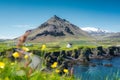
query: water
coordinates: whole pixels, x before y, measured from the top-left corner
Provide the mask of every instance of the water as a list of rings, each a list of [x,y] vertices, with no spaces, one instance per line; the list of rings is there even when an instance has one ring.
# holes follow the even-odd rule
[[[97,65],[93,67],[94,66],[88,65],[75,65],[74,68],[74,74],[77,79],[78,77],[78,80],[81,80],[79,79],[84,80],[118,80],[119,77],[119,80],[120,80],[120,57],[116,57],[110,60],[99,60],[95,59],[90,61],[94,63],[96,64],[97,64]],[[109,63],[113,65],[112,67],[111,67],[102,66],[107,63],[108,64]]]

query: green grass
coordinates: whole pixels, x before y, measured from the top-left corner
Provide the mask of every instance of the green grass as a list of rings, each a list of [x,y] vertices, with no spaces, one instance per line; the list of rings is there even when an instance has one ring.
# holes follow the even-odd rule
[[[75,49],[81,47],[81,46],[95,46],[91,42],[85,41],[84,40],[81,40],[81,41],[60,41],[60,42],[49,42],[49,43],[30,43],[30,44],[33,44],[33,46],[27,48],[30,48],[30,50],[40,50],[42,45],[45,44],[47,46],[47,50],[49,51],[49,50],[52,51],[53,50],[54,51],[54,50],[65,50],[70,48],[66,48],[66,47],[68,43],[72,43],[72,47],[70,49]],[[0,52],[4,51],[11,48],[17,47],[14,45],[14,42],[0,42]],[[29,43],[28,44],[29,44]]]
[[[28,68],[25,68],[21,67],[20,63],[19,63],[15,61],[13,65],[13,62],[12,62],[5,58],[3,59],[1,56],[0,58],[0,62],[2,62],[6,65],[5,66],[4,68],[0,68],[0,80],[74,80],[74,78],[66,75],[67,74],[60,76],[59,74],[55,73],[55,71],[54,70],[50,72],[37,71],[37,70],[34,72],[29,76],[28,77],[26,73],[28,72]]]
[[[8,43],[6,43],[0,42],[0,52],[1,52],[8,49],[12,48],[14,46],[8,46]]]
[[[56,49],[60,50],[65,49],[66,49],[66,45],[69,43],[70,43],[74,44],[72,46],[73,49],[83,46],[93,47],[96,46],[105,46],[106,47],[110,45],[119,45],[120,44],[120,40],[118,39],[112,40],[114,41],[110,40],[104,40],[100,41],[102,40],[96,40],[98,41],[94,40],[82,39],[78,40],[80,39],[76,40],[74,40],[64,41],[53,42],[43,43],[45,42],[37,43],[31,43],[29,44],[33,44],[33,46],[28,48],[30,48],[30,50],[37,50],[41,49],[42,44],[46,44],[47,46],[47,48],[51,49],[51,50],[56,47],[58,47]],[[6,50],[10,48],[17,47],[15,46],[14,45],[14,41],[6,41],[4,42],[0,42],[0,52]],[[61,48],[58,48],[59,46]],[[28,43],[30,42],[26,42]]]

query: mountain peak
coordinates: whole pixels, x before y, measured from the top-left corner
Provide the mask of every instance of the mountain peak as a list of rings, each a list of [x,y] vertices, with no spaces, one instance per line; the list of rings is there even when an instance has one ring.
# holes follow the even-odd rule
[[[83,31],[78,27],[74,25],[66,20],[59,17],[55,15],[52,17],[44,23],[42,24],[37,28],[32,31],[34,33],[30,35],[29,36],[29,40],[32,41],[53,41],[66,39],[65,40],[77,39],[81,37],[87,37],[88,39],[89,35],[89,34]]]
[[[56,15],[54,15],[53,18],[55,19],[59,19],[61,18]]]
[[[50,23],[54,22],[52,23],[59,22],[68,22],[68,23],[70,22],[65,19],[63,19],[59,17],[56,15],[54,15],[54,16],[50,18],[47,22]]]

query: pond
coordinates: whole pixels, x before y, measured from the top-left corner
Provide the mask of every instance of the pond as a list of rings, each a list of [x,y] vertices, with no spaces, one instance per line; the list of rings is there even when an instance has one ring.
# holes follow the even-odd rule
[[[96,66],[86,65],[75,65],[74,68],[74,75],[77,79],[78,80],[118,80],[118,77],[120,80],[120,71],[119,73],[120,69],[120,57],[114,57],[113,59],[109,60],[101,60],[95,59],[91,60],[91,62],[96,64]],[[112,64],[112,67],[108,67],[103,65],[106,64]]]

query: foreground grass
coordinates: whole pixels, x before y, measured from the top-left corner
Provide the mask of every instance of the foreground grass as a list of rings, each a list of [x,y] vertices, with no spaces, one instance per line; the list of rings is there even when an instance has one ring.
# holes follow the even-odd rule
[[[28,68],[21,67],[20,68],[21,64],[15,61],[16,62],[12,62],[5,58],[0,57],[0,80],[88,80],[87,79],[91,80],[88,78],[90,77],[86,75],[86,79],[85,78],[83,79],[82,76],[78,78],[74,78],[73,76],[68,76],[68,74],[60,75],[59,74],[54,71],[56,70],[48,71],[49,72],[43,71],[45,72],[41,71],[37,71],[37,70],[33,72],[30,76],[27,75],[28,69]],[[107,76],[102,80],[120,80],[120,78],[118,74],[120,73],[118,72],[119,73],[113,73],[115,74],[111,76]],[[98,80],[100,80],[99,78]]]
[[[16,62],[12,62],[5,58],[3,59],[1,56],[0,58],[0,80],[74,80],[74,78],[69,76],[66,75],[68,74],[65,74],[61,76],[53,70],[54,71],[47,72],[43,71],[45,72],[41,71],[37,71],[37,70],[32,73],[32,74],[28,76],[27,74],[28,72],[28,68],[25,68],[20,66],[21,64],[15,61]]]

